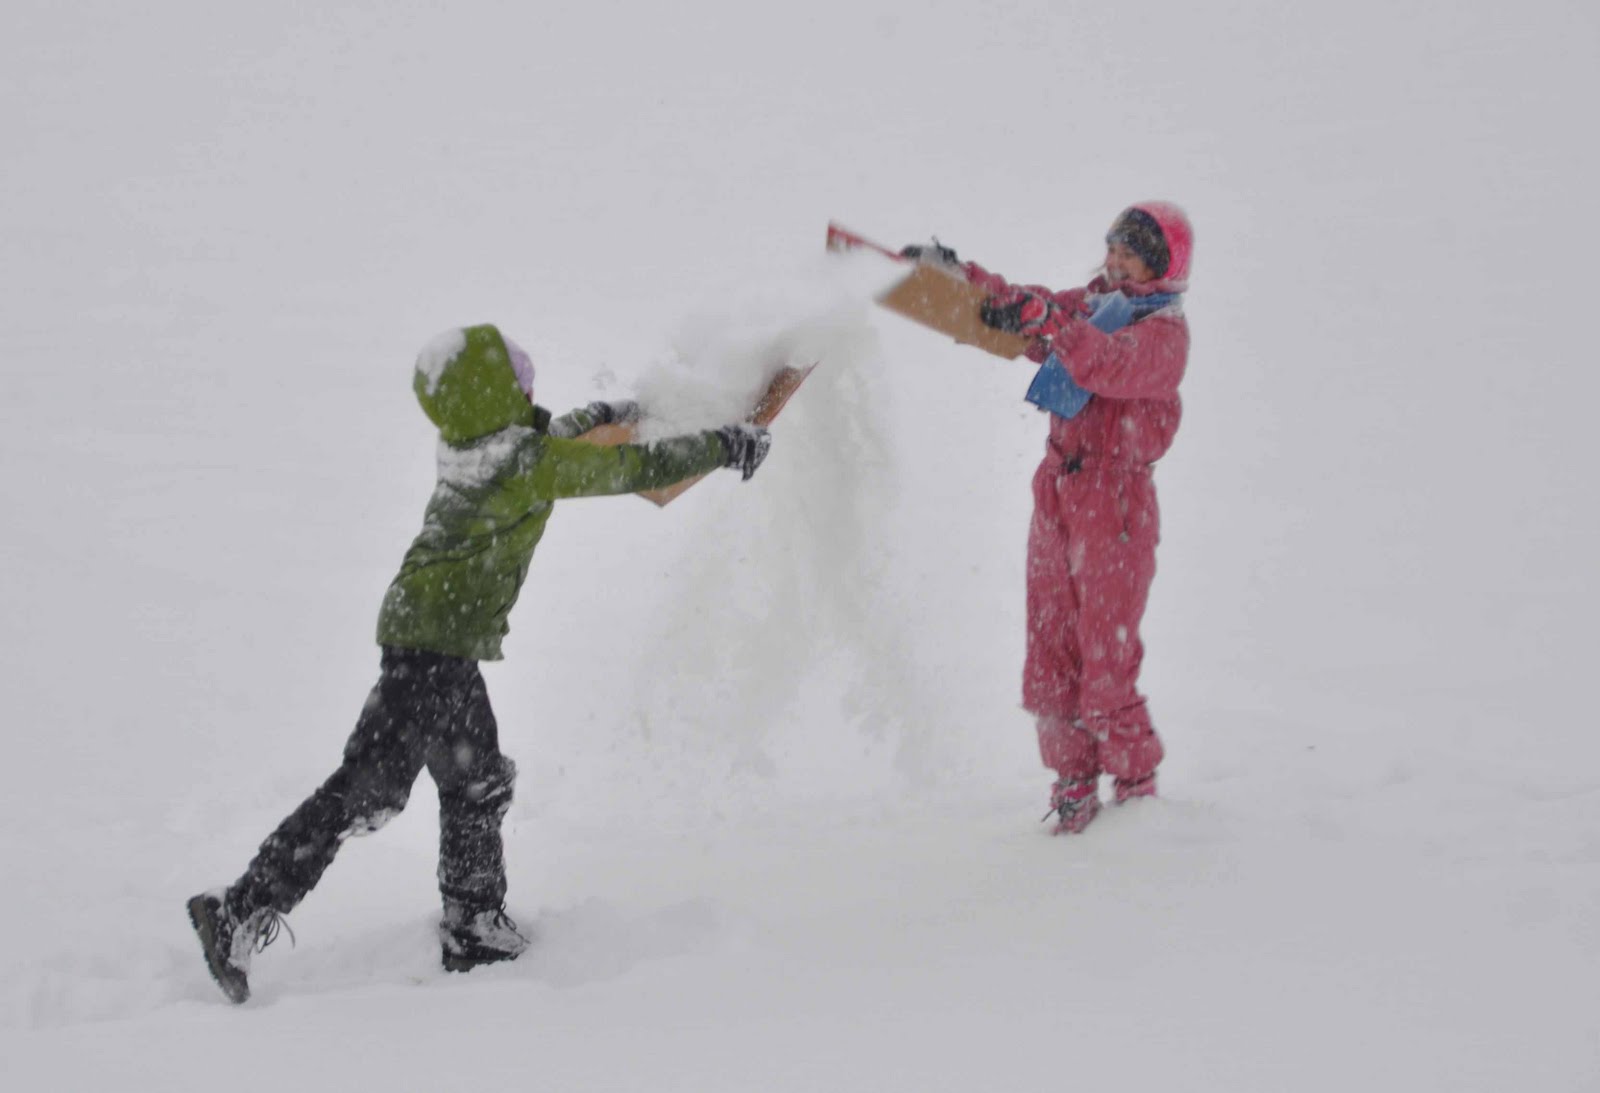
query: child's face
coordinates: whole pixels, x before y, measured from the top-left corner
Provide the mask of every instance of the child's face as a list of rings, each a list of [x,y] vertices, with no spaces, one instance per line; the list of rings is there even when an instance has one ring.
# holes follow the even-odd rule
[[[1122,282],[1143,283],[1154,279],[1154,274],[1147,264],[1124,243],[1119,241],[1109,244],[1104,265],[1107,278],[1114,284]]]

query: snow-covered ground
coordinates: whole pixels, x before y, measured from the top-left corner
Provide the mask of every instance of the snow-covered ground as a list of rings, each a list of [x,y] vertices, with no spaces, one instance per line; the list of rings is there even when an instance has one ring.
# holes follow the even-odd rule
[[[0,1043],[7,1089],[1132,1090],[1592,1090],[1600,1087],[1600,745],[1590,695],[1600,603],[1593,334],[1584,293],[1595,253],[1600,16],[1582,3],[1135,4],[643,3],[44,4],[8,7],[0,289],[3,723],[0,823]],[[559,505],[489,685],[521,779],[507,826],[512,910],[538,937],[518,964],[448,978],[436,965],[433,789],[424,777],[401,819],[346,850],[256,966],[252,1002],[230,1008],[205,974],[181,902],[238,874],[262,836],[328,772],[375,676],[374,613],[431,489],[434,439],[409,390],[412,357],[441,328],[494,320],[533,352],[552,409],[638,390],[675,415],[705,414],[774,355],[823,361],[777,424],[772,457],[750,484],[721,473],[663,510],[630,498]],[[944,342],[866,304],[881,267],[819,253],[830,216],[895,245],[931,234],[1016,279],[1080,284],[1117,209],[1146,196],[1184,202],[1198,227],[1186,424],[1158,473],[1165,518],[1145,680],[1169,748],[1161,799],[1111,811],[1083,838],[1049,839],[1038,822],[1048,785],[1018,701],[1027,487],[1045,425],[1020,399],[1029,372]]]

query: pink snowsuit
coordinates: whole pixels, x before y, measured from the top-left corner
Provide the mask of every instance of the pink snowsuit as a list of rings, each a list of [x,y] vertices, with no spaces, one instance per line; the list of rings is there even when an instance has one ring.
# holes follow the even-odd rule
[[[1168,450],[1182,416],[1178,390],[1186,365],[1190,334],[1179,301],[1107,335],[1085,321],[1084,297],[1113,290],[1102,277],[1087,286],[1058,294],[1034,285],[1020,291],[1056,306],[1026,355],[1040,363],[1053,351],[1076,383],[1095,397],[1070,420],[1051,413],[1046,452],[1032,480],[1034,502],[1027,561],[1027,652],[1023,681],[1023,706],[1037,716],[1041,757],[1062,779],[1089,780],[1104,772],[1130,783],[1154,772],[1164,753],[1142,696],[1135,687],[1144,652],[1138,631],[1154,572],[1160,522],[1151,466]],[[1152,203],[1139,206],[1160,221],[1172,251],[1169,269],[1163,280],[1118,286],[1129,297],[1182,292],[1187,286],[1191,231],[1177,208]],[[995,295],[1018,292],[1002,278],[968,263],[968,279]]]

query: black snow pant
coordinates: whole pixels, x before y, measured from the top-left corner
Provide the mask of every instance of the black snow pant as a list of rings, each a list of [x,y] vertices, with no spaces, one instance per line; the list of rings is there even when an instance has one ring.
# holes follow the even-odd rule
[[[506,890],[501,821],[511,802],[515,765],[499,751],[496,723],[477,662],[432,652],[383,647],[380,676],[345,747],[342,765],[265,840],[244,874],[228,891],[229,910],[241,918],[264,906],[288,913],[316,884],[346,838],[375,831],[405,807],[412,785],[425,765],[437,785],[440,808],[439,884],[443,897],[475,908],[502,908]]]

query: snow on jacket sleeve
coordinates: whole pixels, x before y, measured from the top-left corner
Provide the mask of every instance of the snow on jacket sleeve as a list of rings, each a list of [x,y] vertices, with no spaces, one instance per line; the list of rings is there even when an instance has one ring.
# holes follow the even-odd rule
[[[550,421],[547,430],[551,436],[562,438],[575,438],[602,424],[598,417],[586,407],[573,410]]]
[[[1175,399],[1186,365],[1189,343],[1188,327],[1181,317],[1155,314],[1111,334],[1104,334],[1084,320],[1067,321],[1053,338],[1054,349],[1075,382],[1094,394],[1117,399]]]

